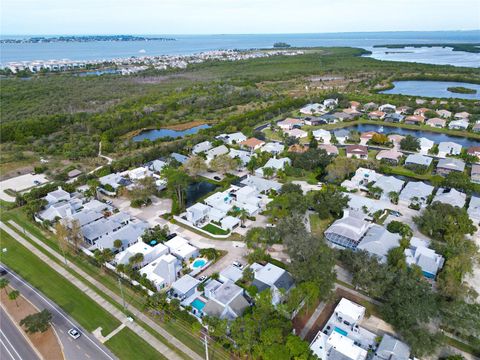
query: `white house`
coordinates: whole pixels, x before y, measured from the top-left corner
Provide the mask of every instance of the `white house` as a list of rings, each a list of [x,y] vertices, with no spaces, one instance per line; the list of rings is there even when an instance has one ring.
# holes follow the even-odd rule
[[[209,301],[204,305],[203,311],[206,315],[223,319],[232,320],[242,315],[245,310],[249,307],[249,303],[245,298],[243,289],[231,281],[227,281],[209,293]]]
[[[70,193],[69,193],[64,190],[59,186],[58,189],[48,193],[45,197],[45,200],[50,204],[54,204],[62,201],[66,201],[70,200]]]
[[[401,192],[399,196],[399,204],[407,206],[411,204],[415,204],[421,206],[425,206],[429,197],[433,193],[434,187],[426,184],[422,182],[418,182],[410,181],[406,185]]]
[[[228,154],[231,158],[238,158],[243,166],[245,166],[250,160],[252,156],[251,152],[243,150],[239,150],[235,149],[232,148]]]
[[[163,244],[170,249],[170,253],[175,256],[181,260],[186,260],[197,257],[199,253],[199,249],[189,244],[188,240],[185,239],[179,236],[177,236]]]
[[[319,129],[312,132],[315,139],[325,144],[329,144],[331,140],[331,133],[328,131],[323,129]]]
[[[206,141],[199,143],[192,147],[192,153],[196,155],[207,151],[211,149],[212,147],[212,145],[210,141]]]
[[[474,225],[478,226],[480,222],[480,197],[474,196],[472,196],[469,204],[468,211],[467,211],[471,220],[474,222]]]
[[[274,142],[268,142],[270,143],[266,143],[261,149],[262,152],[267,152],[271,154],[276,155],[280,154],[284,149],[285,147],[282,143]]]
[[[128,171],[128,177],[132,180],[139,180],[151,175],[147,167],[139,167]]]
[[[208,163],[212,160],[218,156],[226,154],[230,151],[229,150],[225,145],[220,145],[220,146],[213,148],[205,152],[206,156],[207,162]]]
[[[216,137],[219,139],[230,145],[237,144],[246,140],[247,138],[244,134],[240,132],[235,132],[237,133],[227,134],[222,134]]]
[[[288,293],[294,286],[294,280],[290,273],[283,269],[268,262],[265,266],[254,262],[251,266],[251,268],[254,272],[254,279],[252,283],[257,288],[259,292],[270,289],[272,296],[272,305],[278,305],[283,300],[283,294]]]
[[[143,254],[143,260],[139,266],[143,267],[160,257],[169,253],[169,249],[164,244],[159,243],[154,246],[149,245],[140,240],[123,251],[119,252],[115,257],[114,262],[117,264],[128,264],[131,257],[137,254]]]
[[[300,109],[300,113],[307,115],[310,115],[322,113],[325,111],[325,108],[323,104],[315,103],[311,103],[313,104],[308,104],[302,108]]]
[[[444,158],[448,155],[460,155],[462,150],[462,146],[459,144],[452,142],[440,142],[438,148],[438,157],[442,157]]]
[[[295,128],[288,130],[284,130],[284,133],[291,137],[298,138],[296,139],[304,138],[308,136],[308,134],[306,131],[296,128]]]
[[[428,151],[434,146],[434,142],[424,137],[422,137],[418,139],[420,144],[420,148],[419,152],[422,154],[428,154]]]
[[[263,167],[255,170],[255,175],[263,177],[263,169],[266,168],[273,168],[275,172],[279,170],[283,170],[287,164],[291,164],[291,160],[288,158],[282,158],[278,159],[274,158],[270,158],[267,162]]]
[[[187,220],[195,226],[205,223],[208,221],[208,216],[210,211],[210,207],[204,204],[200,203],[195,203],[195,204],[186,209],[186,216]]]
[[[151,170],[155,172],[161,172],[165,166],[169,165],[168,164],[167,162],[160,159],[158,159],[153,161],[150,167],[150,171]]]
[[[423,275],[428,278],[433,279],[435,278],[438,272],[443,266],[445,260],[442,256],[438,254],[433,250],[428,247],[428,242],[424,240],[415,237],[411,237],[410,244],[409,248],[404,250],[405,258],[408,265],[418,265],[422,270]]]
[[[302,126],[304,123],[304,121],[300,119],[292,118],[287,118],[283,120],[276,123],[283,131],[290,130],[294,129],[294,128]]]
[[[146,276],[148,280],[150,280],[158,290],[160,290],[176,281],[178,274],[181,269],[181,263],[174,255],[168,254],[160,257],[144,267],[140,270],[140,274]]]
[[[448,125],[449,129],[461,130],[465,130],[468,128],[469,124],[468,120],[466,119],[461,119],[459,120],[455,120],[451,121]]]

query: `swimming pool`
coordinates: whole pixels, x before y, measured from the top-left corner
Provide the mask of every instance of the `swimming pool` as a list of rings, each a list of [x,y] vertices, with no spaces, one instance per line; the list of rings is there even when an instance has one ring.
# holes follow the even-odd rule
[[[204,302],[198,298],[196,298],[190,305],[200,313],[201,313],[205,305],[205,302]]]
[[[195,269],[200,268],[204,266],[205,266],[206,262],[206,260],[201,258],[199,259],[197,259],[193,262],[192,267]]]
[[[347,332],[342,329],[341,329],[337,327],[335,327],[334,330],[340,334],[344,336],[347,336],[348,334]]]

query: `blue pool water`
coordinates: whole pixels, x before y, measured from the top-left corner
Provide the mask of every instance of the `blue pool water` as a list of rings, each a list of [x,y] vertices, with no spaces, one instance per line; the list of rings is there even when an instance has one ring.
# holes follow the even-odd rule
[[[192,265],[194,269],[203,267],[206,263],[206,260],[204,259],[196,259],[193,263]]]
[[[205,303],[198,298],[196,298],[191,304],[191,306],[199,312],[201,312],[203,309],[205,305]]]
[[[344,336],[347,336],[348,334],[347,332],[337,327],[335,327],[334,330]]]

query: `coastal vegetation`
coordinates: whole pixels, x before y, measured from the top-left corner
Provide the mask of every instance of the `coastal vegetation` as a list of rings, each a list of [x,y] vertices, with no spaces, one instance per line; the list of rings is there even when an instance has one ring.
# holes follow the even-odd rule
[[[480,53],[480,43],[432,43],[429,44],[394,44],[378,45],[374,45],[374,49],[375,48],[402,49],[408,47],[418,48],[427,47],[429,48],[434,47],[441,47],[446,48],[444,47],[452,48],[452,51],[461,51],[473,53]]]
[[[453,93],[470,94],[476,94],[477,92],[477,90],[464,87],[459,86],[457,87],[448,87],[447,90]]]

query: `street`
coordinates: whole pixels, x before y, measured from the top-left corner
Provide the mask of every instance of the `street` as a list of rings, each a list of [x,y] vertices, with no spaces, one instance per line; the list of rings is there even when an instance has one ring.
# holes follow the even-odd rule
[[[0,308],[0,322],[1,326],[0,331],[0,358],[3,360],[35,360],[40,359],[30,345],[12,322],[1,306]]]
[[[52,324],[58,336],[63,348],[64,355],[67,360],[100,360],[107,359],[112,360],[116,358],[109,350],[80,326],[55,304],[26,282],[16,274],[2,264],[2,265],[8,272],[4,277],[9,280],[11,286],[20,291],[21,295],[27,299],[39,309],[46,309],[52,313]],[[67,332],[74,327],[81,333],[81,337],[75,340],[70,337]],[[21,357],[10,357],[13,359],[36,359],[36,357],[19,356]],[[3,335],[7,328],[2,320],[2,341]],[[18,335],[20,339],[16,340],[13,344],[18,351],[17,345],[22,336]],[[2,357],[2,359],[11,359],[8,357]],[[2,351],[5,345],[2,342]]]

